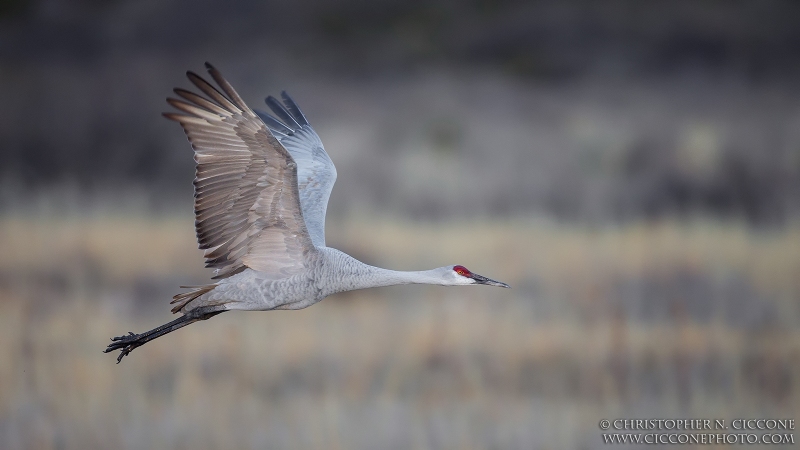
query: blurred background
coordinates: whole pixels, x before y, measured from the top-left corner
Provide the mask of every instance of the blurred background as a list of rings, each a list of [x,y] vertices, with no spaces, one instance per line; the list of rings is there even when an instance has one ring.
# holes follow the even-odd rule
[[[588,1],[444,0],[191,2],[187,0],[2,0],[0,4],[0,391],[0,448],[9,449],[287,448],[299,449],[605,449],[597,424],[602,418],[793,418],[800,402],[800,5],[792,1]],[[340,174],[328,208],[328,243],[369,263],[402,270],[458,264],[512,285],[513,290],[403,286],[334,295],[308,310],[224,315],[181,330],[137,350],[117,367],[114,356],[101,353],[111,335],[144,331],[172,319],[167,302],[180,285],[204,283],[209,276],[194,238],[192,203],[193,154],[180,127],[159,117],[174,86],[188,87],[185,70],[202,71],[204,61],[215,63],[253,108],[266,109],[262,98],[287,88],[319,133]]]

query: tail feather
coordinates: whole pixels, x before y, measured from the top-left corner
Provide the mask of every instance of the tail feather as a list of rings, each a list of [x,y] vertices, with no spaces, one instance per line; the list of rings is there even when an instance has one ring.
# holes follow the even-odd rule
[[[176,304],[171,311],[172,313],[176,313],[180,311],[191,302],[204,294],[209,292],[216,288],[216,283],[211,285],[197,286],[181,286],[181,288],[187,288],[192,290],[182,293],[176,294],[170,304]]]

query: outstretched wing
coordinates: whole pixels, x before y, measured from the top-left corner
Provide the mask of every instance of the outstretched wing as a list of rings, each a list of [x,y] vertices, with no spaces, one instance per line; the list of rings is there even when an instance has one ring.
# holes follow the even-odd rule
[[[206,62],[209,73],[221,89],[222,93],[195,73],[187,72],[188,78],[205,96],[181,89],[174,90],[183,100],[170,98],[167,102],[185,114],[165,113],[166,117],[181,124],[195,152],[196,170],[195,181],[195,227],[200,248],[205,250],[206,266],[216,269],[214,278],[225,278],[249,267],[279,279],[304,270],[305,254],[313,248],[302,214],[297,182],[297,165],[292,157],[216,69]]]
[[[319,137],[296,104],[284,90],[281,95],[283,104],[270,95],[265,101],[275,116],[258,110],[256,112],[280,142],[291,154],[298,166],[298,185],[303,216],[312,242],[319,247],[325,246],[325,235],[324,230],[327,205],[337,174],[333,163],[326,152]]]

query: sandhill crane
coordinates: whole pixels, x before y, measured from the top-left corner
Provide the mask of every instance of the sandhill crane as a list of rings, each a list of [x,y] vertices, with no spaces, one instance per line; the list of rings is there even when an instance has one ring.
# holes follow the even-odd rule
[[[167,102],[181,112],[163,114],[182,126],[193,148],[196,164],[194,213],[197,238],[208,267],[214,268],[214,283],[202,286],[181,286],[190,290],[174,296],[172,312],[184,314],[177,319],[144,333],[114,337],[104,352],[121,350],[117,362],[141,345],[180,328],[230,310],[303,309],[334,293],[365,288],[414,283],[449,286],[478,284],[505,287],[509,285],[473,273],[460,264],[422,271],[394,271],[368,265],[325,244],[324,227],[327,204],[337,173],[318,136],[294,101],[283,91],[282,103],[270,95],[265,102],[275,115],[251,110],[217,69],[206,62],[206,68],[221,91],[193,72],[187,72],[188,78],[205,96],[178,88],[173,91],[182,99],[169,98]]]

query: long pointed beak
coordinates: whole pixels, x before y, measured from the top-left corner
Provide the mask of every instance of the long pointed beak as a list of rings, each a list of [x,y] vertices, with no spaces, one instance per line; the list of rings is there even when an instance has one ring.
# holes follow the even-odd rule
[[[511,288],[508,284],[490,279],[476,274],[472,274],[472,278],[476,281],[476,284],[480,284],[492,286],[496,286],[506,288]]]

